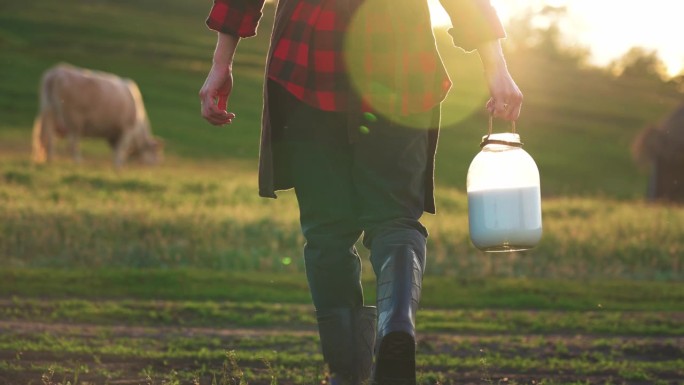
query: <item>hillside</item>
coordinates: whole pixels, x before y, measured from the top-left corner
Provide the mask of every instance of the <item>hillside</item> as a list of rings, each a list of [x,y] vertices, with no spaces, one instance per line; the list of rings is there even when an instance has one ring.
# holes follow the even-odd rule
[[[0,127],[1,151],[28,151],[30,131],[37,105],[36,89],[42,71],[60,61],[117,73],[135,79],[141,87],[155,133],[166,139],[168,154],[185,159],[198,158],[256,160],[261,102],[262,70],[274,8],[268,5],[257,37],[241,41],[236,64],[236,87],[230,103],[239,116],[233,126],[224,128],[211,127],[200,119],[197,93],[209,68],[215,37],[203,24],[211,2],[194,0],[152,0],[142,3],[131,0],[63,1],[34,0],[30,2],[3,2],[0,6]],[[645,189],[646,172],[636,168],[630,156],[629,145],[636,133],[647,123],[658,119],[681,100],[682,96],[653,83],[617,80],[596,69],[582,69],[537,57],[525,57],[511,53],[508,58],[511,70],[525,95],[523,114],[518,125],[525,147],[537,161],[542,175],[543,195],[598,195],[619,198],[639,198]],[[477,57],[447,46],[444,31],[436,31],[441,50],[455,84],[444,106],[444,128],[438,154],[437,176],[439,185],[463,188],[468,164],[478,150],[479,138],[486,132],[486,118],[483,107],[487,96]],[[91,154],[106,153],[105,147],[95,142],[84,149]],[[498,123],[498,131],[508,128],[502,123]]]

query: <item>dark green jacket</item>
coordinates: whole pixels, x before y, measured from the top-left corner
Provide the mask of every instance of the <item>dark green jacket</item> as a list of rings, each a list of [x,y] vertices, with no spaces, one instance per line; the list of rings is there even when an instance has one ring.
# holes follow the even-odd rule
[[[487,0],[439,0],[451,18],[453,27],[449,31],[454,40],[454,44],[468,51],[472,51],[482,42],[504,37],[504,32],[496,13]],[[264,98],[259,163],[259,194],[264,197],[276,198],[275,191],[293,188],[291,182],[283,172],[278,171],[278,159],[274,159],[272,140],[275,130],[279,130],[282,125],[278,118],[277,109],[270,100],[269,82],[266,78],[264,85]],[[427,0],[364,0],[374,2],[373,6],[385,7],[392,15],[393,23],[418,23],[426,28],[412,36],[398,36],[392,49],[399,50],[410,50],[414,47],[418,47],[424,51],[424,47],[431,47],[436,59],[441,63],[430,22],[430,17]],[[432,128],[429,132],[429,149],[430,153],[428,166],[431,171],[426,178],[426,195],[424,211],[435,213],[434,192],[434,161],[437,144],[439,121],[439,112],[437,108]],[[298,0],[280,0],[277,6],[267,63],[266,74],[268,74],[270,59],[277,42],[282,34],[297,4]],[[425,87],[432,87],[436,92],[441,92],[442,81],[447,73],[442,64],[435,73],[432,82],[426,82]],[[350,116],[359,116],[358,111],[350,111]]]

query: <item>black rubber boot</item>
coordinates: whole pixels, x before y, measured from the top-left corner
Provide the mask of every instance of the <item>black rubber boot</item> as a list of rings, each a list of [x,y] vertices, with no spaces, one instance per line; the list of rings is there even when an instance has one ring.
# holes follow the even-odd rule
[[[375,307],[360,307],[358,308],[341,308],[317,310],[316,314],[317,318],[323,356],[330,372],[329,385],[366,385],[370,379],[375,341],[377,312]]]
[[[416,373],[415,354],[416,350],[415,327],[415,319],[421,292],[421,287],[424,265],[425,250],[416,251],[410,246],[398,245],[384,250],[386,254],[376,261],[383,263],[376,269],[377,281],[378,327],[373,385],[416,385]]]

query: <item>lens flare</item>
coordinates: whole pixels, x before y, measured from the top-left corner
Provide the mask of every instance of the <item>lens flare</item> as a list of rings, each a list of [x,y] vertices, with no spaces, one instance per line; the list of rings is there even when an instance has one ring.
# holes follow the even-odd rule
[[[362,4],[356,11],[350,23],[345,40],[344,56],[346,68],[355,91],[374,112],[363,115],[366,123],[373,123],[379,117],[407,126],[427,128],[424,118],[412,119],[410,115],[420,115],[437,105],[448,86],[448,80],[442,79],[442,63],[445,68],[452,82],[451,90],[442,104],[442,127],[451,126],[469,117],[477,110],[483,110],[488,93],[478,55],[467,54],[452,45],[451,39],[444,28],[431,29],[431,25],[417,26],[407,26],[400,13],[392,11],[392,3],[384,1],[369,1]],[[436,45],[439,49],[442,62],[429,52]],[[417,9],[426,12],[424,20],[430,20],[428,7]],[[365,129],[361,126],[359,131],[366,134]]]

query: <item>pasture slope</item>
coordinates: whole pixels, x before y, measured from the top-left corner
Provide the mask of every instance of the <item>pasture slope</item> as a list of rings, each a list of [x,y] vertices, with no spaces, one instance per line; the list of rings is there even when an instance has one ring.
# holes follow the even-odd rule
[[[24,146],[37,109],[37,88],[41,72],[61,60],[75,65],[110,71],[136,80],[140,85],[155,132],[167,140],[167,150],[172,154],[189,158],[254,160],[257,154],[258,124],[261,111],[261,91],[264,56],[273,14],[272,6],[267,7],[257,37],[241,41],[235,68],[235,90],[230,102],[238,117],[232,127],[213,128],[199,119],[198,93],[210,66],[215,36],[203,26],[210,4],[199,0],[151,0],[141,4],[132,0],[64,1],[35,0],[30,2],[1,2],[0,7],[0,45],[4,54],[0,64],[0,136],[4,146]],[[648,123],[658,120],[682,100],[682,95],[662,84],[645,79],[616,79],[602,70],[578,67],[573,61],[555,60],[538,54],[509,52],[508,57],[511,70],[525,95],[524,111],[518,124],[526,149],[537,159],[543,178],[543,193],[549,196],[601,194],[622,199],[634,199],[644,195],[646,172],[635,167],[629,153],[629,146],[636,133]],[[487,93],[477,56],[449,47],[446,32],[438,29],[436,36],[454,84],[452,91],[443,106],[444,116],[437,168],[438,183],[445,186],[463,188],[468,164],[477,151],[481,136],[486,133],[486,118],[483,114]],[[498,124],[497,130],[508,129],[504,124]],[[104,147],[94,146],[93,152],[102,151]]]
[[[259,37],[240,42],[233,106],[239,117],[232,127],[214,128],[200,121],[197,92],[209,67],[214,37],[203,25],[210,3],[196,0],[0,1],[0,325],[0,384],[320,384],[323,371],[301,260],[296,204],[290,192],[271,202],[254,196],[263,55],[273,10],[267,7]],[[455,86],[444,106],[444,122],[437,168],[439,215],[424,218],[431,231],[429,264],[419,322],[419,384],[656,384],[681,385],[684,374],[683,208],[642,203],[646,174],[631,163],[628,145],[638,130],[675,106],[683,97],[664,85],[640,79],[615,79],[601,71],[533,55],[509,54],[510,66],[527,98],[519,127],[527,148],[541,167],[546,235],[537,249],[525,253],[493,256],[477,252],[468,241],[464,175],[486,125],[482,110],[486,95],[476,57],[445,47],[444,31],[436,31]],[[168,159],[163,166],[151,169],[131,165],[119,174],[112,171],[109,150],[100,142],[85,143],[84,164],[77,166],[64,159],[43,168],[29,163],[30,130],[37,107],[37,87],[41,72],[60,60],[134,78],[140,85],[156,135],[166,138]],[[374,302],[374,282],[365,261],[366,302]]]

